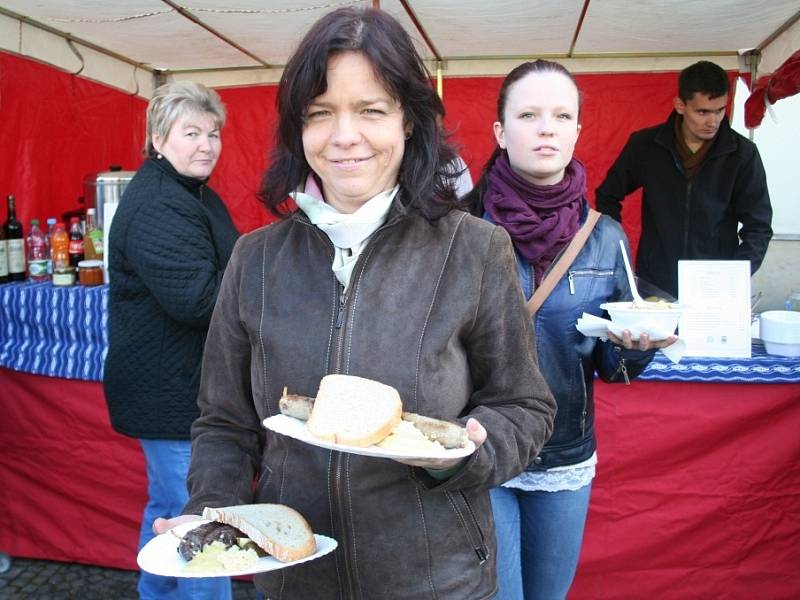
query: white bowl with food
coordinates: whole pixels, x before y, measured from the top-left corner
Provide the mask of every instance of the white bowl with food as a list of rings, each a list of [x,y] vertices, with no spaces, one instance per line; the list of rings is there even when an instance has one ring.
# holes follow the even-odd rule
[[[790,357],[800,357],[800,312],[783,310],[762,312],[759,318],[760,324],[760,337],[764,344],[767,353],[774,355]]]
[[[646,301],[642,302],[625,301],[621,302],[612,302],[601,304],[600,308],[607,311],[614,325],[623,330],[629,330],[633,338],[637,340],[641,333],[647,333],[652,341],[657,341],[665,339],[674,333],[684,309],[679,304],[660,301],[656,302]]]

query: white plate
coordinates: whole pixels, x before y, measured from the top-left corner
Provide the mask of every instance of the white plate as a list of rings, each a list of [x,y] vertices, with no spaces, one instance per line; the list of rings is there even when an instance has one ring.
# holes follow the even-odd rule
[[[310,433],[304,421],[281,414],[264,419],[263,425],[270,430],[302,441],[318,447],[344,452],[366,456],[395,459],[442,459],[461,458],[471,455],[475,450],[474,442],[469,439],[465,448],[446,449],[444,451],[423,453],[416,451],[401,453],[386,450],[375,445],[360,447],[335,443],[319,439]]]
[[[316,559],[334,550],[338,545],[336,540],[315,533],[316,551],[313,555],[291,562],[281,562],[271,556],[261,557],[254,565],[247,569],[229,571],[225,570],[205,571],[186,571],[187,562],[178,554],[179,537],[194,528],[209,521],[205,519],[182,524],[163,534],[158,535],[147,543],[138,554],[137,563],[142,570],[157,575],[190,578],[245,575],[276,570]]]

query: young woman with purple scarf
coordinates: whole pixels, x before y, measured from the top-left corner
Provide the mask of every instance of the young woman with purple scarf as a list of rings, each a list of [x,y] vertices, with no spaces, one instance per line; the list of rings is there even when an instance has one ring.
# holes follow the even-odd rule
[[[571,266],[533,317],[540,370],[551,388],[558,406],[553,435],[531,465],[521,475],[490,491],[498,539],[499,600],[564,599],[573,580],[578,561],[597,458],[594,430],[593,379],[595,372],[607,382],[627,382],[642,371],[657,349],[675,342],[675,336],[654,343],[644,334],[635,342],[627,330],[620,339],[611,333],[607,342],[581,335],[574,326],[584,311],[602,317],[601,303],[631,298],[618,243],[626,237],[617,222],[602,215]],[[528,299],[586,220],[589,212],[584,165],[572,155],[579,135],[580,94],[573,76],[559,63],[539,60],[520,65],[506,77],[499,93],[494,134],[498,145],[477,185],[467,199],[475,213],[507,229],[516,250],[519,279]]]

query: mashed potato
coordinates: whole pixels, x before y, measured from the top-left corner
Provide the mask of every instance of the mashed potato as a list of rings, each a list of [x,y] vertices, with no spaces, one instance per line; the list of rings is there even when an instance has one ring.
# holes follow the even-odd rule
[[[185,570],[191,572],[201,572],[206,573],[232,571],[240,571],[254,566],[258,560],[258,554],[252,548],[244,549],[234,545],[228,548],[221,542],[217,541],[207,545],[187,563]]]
[[[380,447],[387,451],[401,453],[412,453],[417,452],[425,454],[434,454],[443,453],[445,450],[444,446],[438,442],[432,441],[425,436],[421,431],[410,422],[403,420],[393,429],[389,436],[377,444]]]

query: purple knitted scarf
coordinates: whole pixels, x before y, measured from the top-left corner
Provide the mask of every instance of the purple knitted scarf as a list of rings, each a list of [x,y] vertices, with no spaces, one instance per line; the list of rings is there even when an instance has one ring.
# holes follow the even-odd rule
[[[536,185],[524,179],[511,168],[507,154],[503,152],[495,161],[488,173],[488,184],[483,200],[485,209],[496,223],[507,230],[517,250],[534,268],[535,285],[540,283],[544,273],[564,246],[568,243],[579,229],[582,205],[586,190],[586,178],[584,165],[574,157],[567,166],[563,179],[555,185]]]

